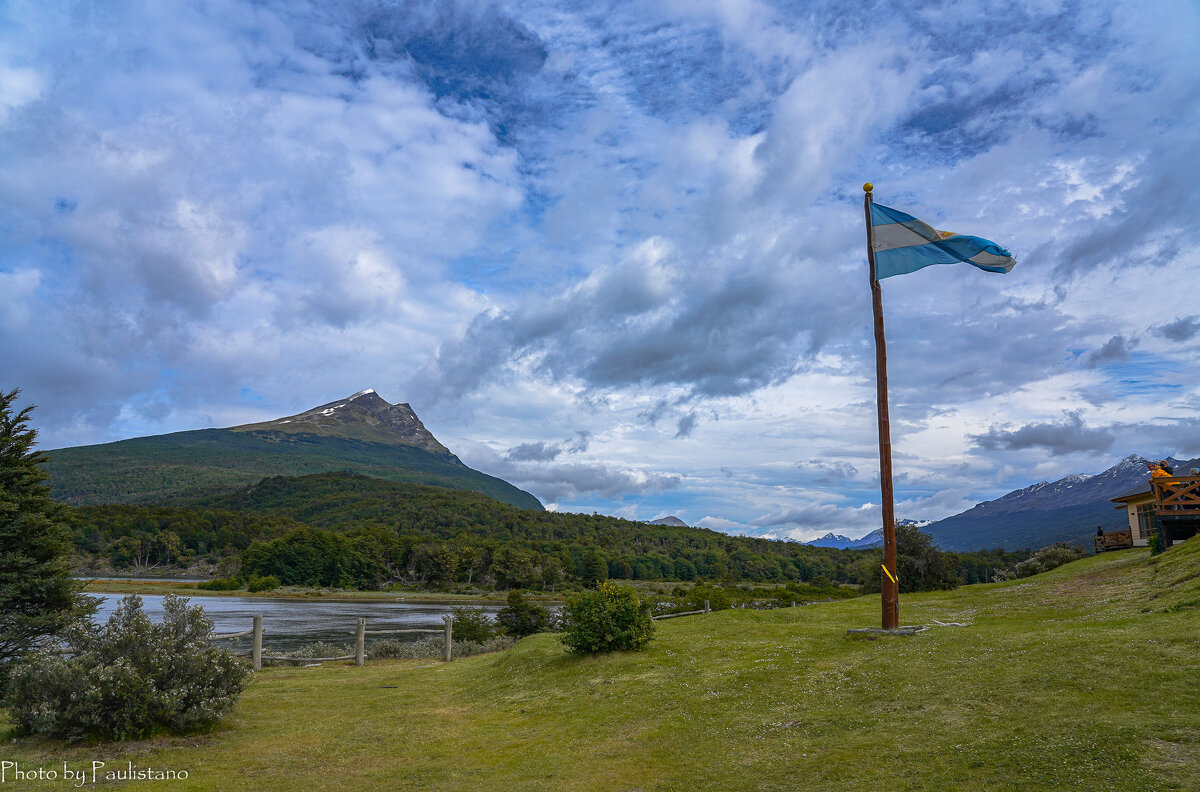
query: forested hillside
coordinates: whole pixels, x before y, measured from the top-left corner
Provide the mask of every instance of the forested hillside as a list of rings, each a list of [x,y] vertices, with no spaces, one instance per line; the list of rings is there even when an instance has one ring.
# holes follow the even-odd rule
[[[417,447],[322,435],[222,429],[207,429],[132,439],[107,444],[61,449],[48,452],[45,468],[50,475],[54,498],[73,505],[124,503],[151,505],[187,505],[200,498],[229,493],[260,480],[265,475],[295,476],[332,471],[352,471],[383,479],[480,492],[520,508],[538,510],[543,507],[534,496],[502,480],[467,467],[452,456],[434,453]]]
[[[729,535],[705,529],[654,525],[597,515],[567,514],[518,509],[478,493],[379,480],[355,474],[333,473],[299,477],[273,477],[231,495],[209,498],[187,507],[93,506],[78,509],[77,547],[119,565],[180,564],[240,555],[245,567],[259,574],[276,574],[285,582],[373,587],[395,582],[441,587],[484,583],[501,587],[552,588],[564,581],[592,581],[610,576],[628,579],[685,580],[700,578],[725,581],[850,580],[849,568],[859,556],[843,551]]]

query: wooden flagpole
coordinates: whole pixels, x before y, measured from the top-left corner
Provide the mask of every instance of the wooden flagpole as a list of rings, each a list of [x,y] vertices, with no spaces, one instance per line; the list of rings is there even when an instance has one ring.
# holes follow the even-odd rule
[[[881,571],[882,613],[882,629],[893,630],[898,627],[898,585],[891,452],[890,429],[887,394],[886,356],[881,287],[876,275],[871,210],[873,184],[867,182],[863,187],[865,193],[864,210],[867,230],[869,271],[873,307],[877,378],[877,397],[881,492],[884,541],[884,563]]]

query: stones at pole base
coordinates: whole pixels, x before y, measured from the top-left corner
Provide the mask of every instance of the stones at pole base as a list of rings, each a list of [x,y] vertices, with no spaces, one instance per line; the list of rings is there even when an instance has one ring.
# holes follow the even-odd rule
[[[929,630],[930,627],[923,625],[902,625],[893,629],[873,628],[869,628],[847,629],[847,635],[899,635],[904,636],[917,634]]]

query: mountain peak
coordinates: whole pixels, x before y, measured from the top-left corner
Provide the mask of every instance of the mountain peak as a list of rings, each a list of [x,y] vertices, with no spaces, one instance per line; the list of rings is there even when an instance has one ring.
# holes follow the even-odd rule
[[[1148,461],[1145,457],[1137,454],[1131,454],[1123,459],[1116,465],[1109,469],[1106,473],[1115,472],[1123,472],[1130,469],[1144,470]]]
[[[369,388],[357,392],[346,398],[326,403],[297,414],[270,421],[233,427],[233,431],[272,435],[307,434],[345,438],[386,444],[411,446],[457,460],[452,453],[430,433],[407,403],[390,404],[373,389]]]
[[[1051,483],[1043,481],[979,504],[965,511],[931,524],[929,531],[938,545],[951,550],[968,550],[990,547],[1018,548],[1043,546],[1058,541],[1087,542],[1097,526],[1116,529],[1126,524],[1126,515],[1114,509],[1111,499],[1125,492],[1149,489],[1146,456],[1130,454],[1099,474],[1071,474]],[[1167,457],[1168,462],[1177,468],[1190,468],[1197,461],[1181,461]]]
[[[820,538],[802,543],[810,546],[843,549],[861,549],[870,548],[883,544],[883,529],[879,528],[864,536],[857,539],[852,539],[829,532]],[[910,524],[914,521],[902,520],[899,524]]]

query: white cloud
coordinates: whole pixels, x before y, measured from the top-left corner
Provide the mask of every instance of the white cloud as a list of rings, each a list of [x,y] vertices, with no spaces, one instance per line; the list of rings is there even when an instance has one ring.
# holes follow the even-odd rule
[[[0,64],[0,124],[4,123],[12,112],[28,104],[38,98],[43,89],[41,76],[36,70],[29,68],[14,68]]]
[[[848,26],[844,3],[816,2],[801,16],[760,3],[617,3],[603,15],[576,13],[558,4],[361,3],[339,6],[222,0],[208,8],[129,3],[100,14],[45,5],[6,6],[0,62],[0,337],[4,371],[35,401],[47,444],[78,443],[287,414],[369,386],[412,404],[442,440],[475,465],[527,487],[563,509],[702,514],[712,527],[802,536],[869,531],[875,518],[858,505],[877,498],[873,366],[859,184],[874,180],[878,199],[939,226],[996,239],[1018,254],[1018,268],[1004,278],[947,266],[884,281],[900,517],[930,518],[1027,483],[1032,469],[1096,473],[1144,436],[1159,444],[1193,436],[1178,420],[1200,404],[1196,347],[1184,339],[1197,310],[1185,284],[1200,274],[1187,198],[1197,178],[1195,83],[1185,68],[1200,30],[1200,13],[1188,2],[1102,3],[1064,15],[1053,3],[1024,3],[1002,21],[988,3],[929,4]],[[1060,442],[1065,413],[1086,417],[1087,444]],[[988,43],[963,51],[956,44],[987,23]]]

